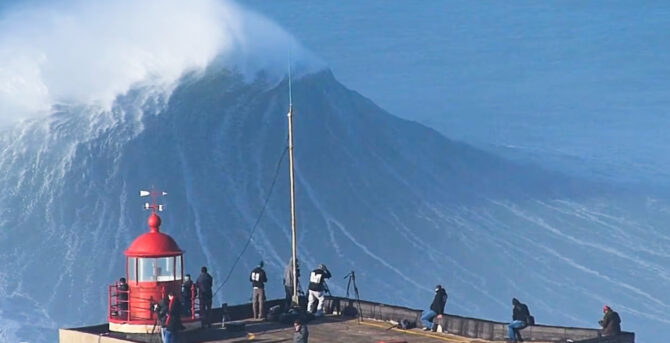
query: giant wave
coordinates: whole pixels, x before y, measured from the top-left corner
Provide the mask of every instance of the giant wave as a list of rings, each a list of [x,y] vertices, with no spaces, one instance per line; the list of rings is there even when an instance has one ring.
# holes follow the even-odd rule
[[[512,296],[527,302],[540,323],[595,326],[603,302],[611,305],[623,315],[624,329],[638,331],[640,340],[655,342],[669,331],[664,314],[670,310],[667,244],[670,240],[664,229],[670,207],[658,194],[632,192],[611,185],[590,183],[530,166],[519,165],[446,138],[425,126],[393,117],[362,96],[340,84],[331,73],[306,62],[294,84],[297,189],[300,256],[305,269],[325,262],[335,274],[330,287],[336,295],[345,292],[344,275],[353,269],[358,273],[362,297],[416,307],[427,306],[433,284],[444,283],[450,293],[448,312],[508,321]],[[202,264],[211,267],[217,287],[228,271],[263,204],[278,159],[286,144],[287,81],[280,72],[262,67],[251,74],[216,57],[201,70],[182,70],[167,91],[158,84],[132,82],[105,107],[99,101],[48,102],[51,114],[11,125],[0,134],[0,258],[0,323],[4,339],[53,342],[56,327],[99,323],[105,320],[106,286],[124,273],[123,251],[134,237],[147,230],[137,190],[151,185],[169,191],[162,229],[174,237],[185,251],[185,269],[193,274]],[[282,296],[281,277],[290,244],[287,178],[280,178],[251,246],[227,285],[217,294],[216,302],[240,303],[248,299],[247,271],[260,259],[265,259],[269,276],[268,297]]]

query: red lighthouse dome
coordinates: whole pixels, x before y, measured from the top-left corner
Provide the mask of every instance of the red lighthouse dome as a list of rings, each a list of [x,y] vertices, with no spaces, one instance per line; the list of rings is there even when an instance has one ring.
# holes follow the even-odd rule
[[[183,252],[172,237],[164,233],[160,232],[161,219],[157,214],[152,212],[147,221],[150,231],[141,235],[134,240],[125,252],[125,256],[144,257],[153,257],[174,256],[181,255]]]

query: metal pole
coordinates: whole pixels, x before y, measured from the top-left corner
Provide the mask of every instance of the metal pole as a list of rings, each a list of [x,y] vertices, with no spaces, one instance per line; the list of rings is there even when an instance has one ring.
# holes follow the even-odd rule
[[[293,133],[293,118],[292,104],[289,105],[288,120],[288,137],[290,177],[291,203],[291,219],[292,241],[292,256],[293,286],[293,290],[292,301],[293,305],[299,305],[298,292],[297,261],[297,245],[296,222],[295,199],[295,190],[294,167]]]

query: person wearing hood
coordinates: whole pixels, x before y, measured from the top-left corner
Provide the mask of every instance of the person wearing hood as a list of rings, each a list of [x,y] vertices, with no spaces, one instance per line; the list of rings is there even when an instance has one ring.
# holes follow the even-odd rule
[[[306,325],[299,318],[294,321],[294,330],[293,343],[308,343],[309,333],[309,332]]]
[[[621,329],[620,325],[621,321],[620,317],[617,312],[613,311],[607,304],[603,308],[604,318],[598,322],[602,327],[601,336],[612,336],[617,335],[621,333]]]
[[[432,303],[431,304],[430,309],[423,311],[421,317],[421,321],[423,325],[423,330],[427,331],[429,330],[436,331],[437,328],[433,321],[435,317],[440,316],[444,314],[444,308],[446,304],[448,297],[446,290],[442,286],[438,284],[435,288],[435,295]]]
[[[285,269],[283,282],[285,289],[285,297],[286,311],[292,307],[292,299],[294,287],[293,282],[293,258],[290,258],[288,263]],[[300,260],[296,259],[296,272],[298,283],[298,290],[300,285],[299,281],[300,273],[299,265],[299,261]]]
[[[252,307],[254,319],[262,319],[264,316],[264,310],[265,296],[264,285],[267,280],[266,274],[263,268],[264,262],[260,261],[259,265],[255,268],[252,271],[249,279],[252,284],[253,289],[252,298]]]
[[[325,287],[324,283],[326,278],[327,279],[332,276],[326,266],[320,263],[317,268],[311,272],[310,276],[309,291],[309,299],[307,309],[308,312],[313,313],[313,308],[314,302],[318,301],[318,305],[317,303],[315,316],[323,316],[324,312],[323,310],[325,297],[324,296]]]
[[[508,326],[508,341],[516,342],[521,341],[521,337],[519,331],[530,325],[534,324],[534,320],[531,316],[527,306],[519,301],[519,300],[514,297],[512,301],[513,305],[513,318],[512,322]]]

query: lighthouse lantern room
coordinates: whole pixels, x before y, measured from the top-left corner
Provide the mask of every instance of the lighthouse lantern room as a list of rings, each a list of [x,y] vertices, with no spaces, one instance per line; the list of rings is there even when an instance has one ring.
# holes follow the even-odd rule
[[[163,210],[164,206],[157,204],[157,198],[168,193],[153,191],[140,191],[140,196],[152,196],[152,204],[145,203],[145,210],[152,210],[147,222],[150,230],[137,237],[125,251],[126,261],[126,285],[118,283],[109,286],[109,310],[108,317],[111,331],[134,333],[152,333],[158,320],[155,306],[171,292],[177,297],[181,298],[181,287],[184,273],[183,252],[172,237],[160,231],[161,219],[157,213]],[[190,300],[191,307],[186,313],[190,316],[182,316],[182,324],[187,327],[197,327],[196,319],[195,299]],[[183,304],[185,299],[179,299]]]

